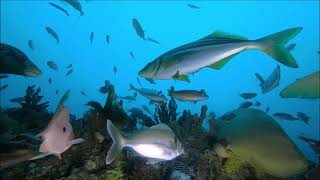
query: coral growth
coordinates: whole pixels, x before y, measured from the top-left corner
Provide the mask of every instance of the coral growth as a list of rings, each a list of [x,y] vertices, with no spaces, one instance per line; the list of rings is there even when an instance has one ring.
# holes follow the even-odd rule
[[[43,96],[40,96],[41,89],[40,87],[35,90],[35,85],[31,85],[33,86],[28,86],[26,90],[26,95],[24,96],[24,100],[18,103],[22,106],[22,108],[35,110],[36,111],[45,111],[48,106],[49,106],[49,102],[48,101],[41,103],[39,102],[42,100]]]

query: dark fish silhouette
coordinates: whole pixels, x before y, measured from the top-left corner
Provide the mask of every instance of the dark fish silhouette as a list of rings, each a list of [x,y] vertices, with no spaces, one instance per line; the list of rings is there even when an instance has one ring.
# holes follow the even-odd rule
[[[4,74],[0,74],[0,79],[4,79],[9,77],[9,76]]]
[[[0,43],[0,74],[12,74],[25,76],[34,77],[38,76],[41,74],[41,70],[33,63],[31,61],[22,51],[10,45],[2,43]]]
[[[140,24],[136,18],[133,18],[132,21],[133,28],[135,29],[137,35],[143,39],[145,40],[145,33]]]
[[[49,78],[48,80],[49,84],[52,84],[52,78]]]
[[[6,84],[1,86],[0,87],[0,91],[1,91],[7,88],[8,86],[8,84]]]
[[[297,117],[307,124],[309,123],[310,117],[306,114],[302,112],[297,112]]]
[[[88,95],[83,91],[80,92],[83,96],[88,97]]]
[[[248,101],[244,102],[239,105],[239,108],[248,108],[252,106],[254,104],[252,102]]]
[[[313,150],[314,150],[316,154],[320,155],[320,142],[319,140],[315,140],[310,138],[308,138],[302,135],[300,135],[299,138],[300,139],[308,143]]]
[[[105,80],[105,85],[101,87],[100,86],[99,92],[103,94],[105,94],[109,92],[109,87],[110,89],[111,84],[109,80]]]
[[[265,111],[267,114],[269,112],[270,108],[271,107],[267,107]]]
[[[200,9],[200,7],[193,4],[187,4],[187,6],[193,9]]]
[[[67,3],[73,7],[75,9],[80,12],[80,16],[83,16],[84,15],[81,4],[80,5],[79,1],[75,0],[61,0]]]
[[[73,73],[73,69],[71,69],[67,72],[66,76],[68,76]]]
[[[158,41],[149,37],[150,38],[147,38],[148,41],[156,43],[156,44],[160,44]]]
[[[14,102],[19,103],[23,101],[25,101],[25,97],[16,97],[18,98],[14,98],[10,99],[10,102]]]
[[[31,50],[35,50],[34,49],[33,41],[32,40],[28,40],[28,46]]]
[[[294,121],[292,120],[297,120],[299,119],[295,117],[290,114],[281,112],[277,112],[279,113],[274,113],[273,116],[279,119],[287,120]]]
[[[66,66],[66,68],[72,68],[72,64],[68,64],[70,65]]]
[[[137,78],[138,84],[139,84],[141,88],[142,86],[138,77]]]
[[[134,59],[134,55],[133,55],[132,51],[130,51],[130,55],[132,59]]]
[[[94,37],[94,32],[91,32],[90,35],[90,42],[92,45]]]
[[[254,104],[254,106],[260,107],[261,103],[258,101],[257,100]]]
[[[59,94],[59,90],[57,90],[55,92],[57,96]]]
[[[108,35],[106,35],[106,41],[108,45],[110,42],[110,36]]]
[[[267,78],[268,79],[263,79],[261,75],[257,73],[255,73],[255,75],[257,79],[260,83],[259,86],[261,87],[262,91],[263,94],[267,93],[274,89],[275,88],[279,85],[280,77],[280,66],[278,65],[273,71]]]
[[[46,31],[57,41],[58,44],[60,42],[58,34],[51,28],[47,26],[46,28],[45,26]]]
[[[258,95],[255,93],[240,93],[240,96],[245,99],[251,99],[256,97]]]
[[[68,10],[66,10],[60,6],[51,2],[49,2],[50,5],[63,12],[68,16],[69,16],[69,13],[66,11]]]
[[[296,44],[291,44],[286,47],[286,48],[288,51],[292,51],[296,46]]]
[[[115,65],[113,68],[114,75],[115,74],[116,76],[117,72],[117,69]]]
[[[48,67],[56,71],[58,71],[58,65],[53,61],[48,61],[47,63]]]

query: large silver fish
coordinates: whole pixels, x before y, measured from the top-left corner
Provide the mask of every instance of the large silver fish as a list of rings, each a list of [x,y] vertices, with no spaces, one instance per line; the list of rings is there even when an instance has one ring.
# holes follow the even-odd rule
[[[0,74],[12,74],[26,76],[34,77],[38,76],[42,73],[40,69],[33,63],[31,61],[22,51],[10,45],[2,43],[0,43]]]
[[[149,99],[153,102],[164,102],[166,101],[166,97],[163,95],[161,91],[157,91],[152,89],[142,88],[138,88],[134,87],[131,83],[129,86],[129,90],[133,90],[137,92],[141,95]]]
[[[141,130],[127,137],[122,136],[119,130],[114,126],[109,119],[107,122],[107,128],[108,132],[112,139],[113,143],[107,155],[106,160],[106,164],[110,164],[120,153],[124,147],[129,147],[136,151],[139,154],[145,157],[160,160],[171,160],[184,153],[184,150],[181,143],[175,135],[173,131],[167,125],[163,124],[159,124],[143,130]]]
[[[268,77],[265,81],[260,74],[256,73],[255,74],[256,78],[260,81],[260,86],[262,90],[263,95],[264,94],[272,90],[278,86],[279,85],[280,77],[280,66],[278,65],[274,70]]]
[[[40,154],[30,159],[33,160],[38,159],[52,154],[55,155],[61,159],[61,154],[71,147],[72,145],[80,143],[84,141],[82,138],[74,139],[74,136],[72,127],[69,121],[70,119],[69,112],[67,108],[63,105],[64,101],[68,98],[69,91],[67,91],[60,101],[60,102],[54,115],[48,126],[44,131],[39,134],[42,138],[43,140],[39,150]]]
[[[284,45],[291,39],[297,35],[302,30],[301,26],[297,28],[292,28],[255,40],[248,40],[245,38],[220,32],[216,32],[203,38],[188,44],[183,45],[177,48],[171,50],[163,54],[145,66],[139,73],[139,75],[145,78],[160,79],[176,79],[184,81],[188,81],[187,75],[198,71],[203,68],[207,67],[215,69],[221,69],[232,57],[245,50],[255,49],[263,51],[276,60],[285,65],[290,67],[297,68],[298,66],[294,58],[286,48]]]
[[[168,95],[173,97],[178,100],[183,101],[187,101],[196,103],[198,101],[205,100],[209,97],[203,89],[199,91],[195,90],[185,90],[175,91],[173,87],[172,86],[170,90],[168,90]]]

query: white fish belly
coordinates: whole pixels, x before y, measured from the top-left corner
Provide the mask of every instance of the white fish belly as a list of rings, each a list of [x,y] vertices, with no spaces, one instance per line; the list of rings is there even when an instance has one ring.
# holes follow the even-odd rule
[[[147,157],[151,158],[167,160],[170,160],[174,157],[171,157],[165,154],[165,150],[161,146],[152,144],[137,144],[139,145],[128,146],[132,148],[141,155]]]

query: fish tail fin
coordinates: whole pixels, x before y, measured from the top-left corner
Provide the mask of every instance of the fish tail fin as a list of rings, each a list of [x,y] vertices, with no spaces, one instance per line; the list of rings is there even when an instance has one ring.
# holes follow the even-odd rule
[[[169,90],[168,88],[168,96],[172,96],[172,94],[174,91],[174,87],[172,85]]]
[[[136,90],[136,88],[131,84],[129,84],[129,90]]]
[[[264,80],[260,74],[256,73],[255,72],[256,79],[260,82],[259,86],[262,87],[264,83]]]
[[[296,27],[298,28],[293,28],[281,31],[262,38],[257,40],[257,42],[261,43],[261,45],[259,49],[263,51],[270,56],[279,62],[287,66],[294,68],[298,68],[298,65],[295,59],[285,46],[286,43],[293,38],[299,33],[300,33],[303,28],[301,27]]]
[[[120,133],[120,132],[117,127],[116,128],[110,120],[107,120],[107,128],[108,132],[112,139],[113,143],[107,154],[106,160],[106,164],[110,164],[120,153],[123,147],[124,143],[124,139]]]

